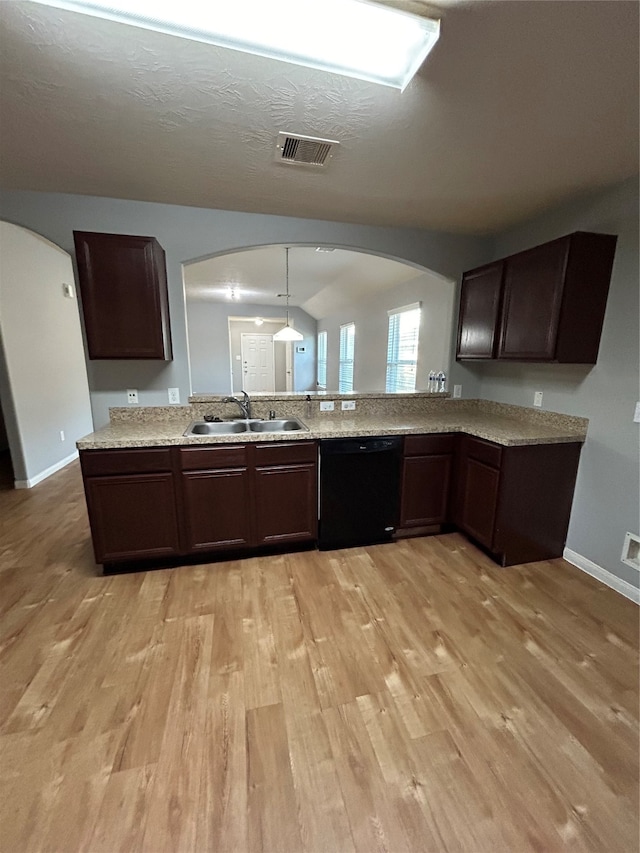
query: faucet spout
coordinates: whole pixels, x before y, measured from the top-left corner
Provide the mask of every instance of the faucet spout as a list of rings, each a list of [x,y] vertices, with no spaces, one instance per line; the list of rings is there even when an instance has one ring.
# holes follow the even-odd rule
[[[252,410],[252,405],[251,400],[249,394],[244,390],[240,390],[243,396],[244,402],[244,406],[247,413],[246,417],[250,419],[253,417]]]
[[[252,410],[250,396],[242,389],[243,401],[234,396],[229,396],[222,398],[222,402],[226,403],[231,402],[236,403],[239,407],[242,413],[244,419],[252,419]]]

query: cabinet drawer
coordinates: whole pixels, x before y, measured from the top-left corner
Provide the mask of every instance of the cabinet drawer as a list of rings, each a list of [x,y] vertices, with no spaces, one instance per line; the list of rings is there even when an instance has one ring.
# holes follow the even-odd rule
[[[298,441],[294,442],[265,444],[255,445],[255,456],[256,466],[263,466],[280,465],[310,462],[315,462],[317,458],[317,447],[315,442],[309,441]]]
[[[495,468],[500,468],[502,456],[502,450],[501,446],[495,444],[484,440],[470,437],[467,436],[464,441],[463,450],[466,456],[473,458]]]
[[[405,437],[404,450],[404,456],[412,456],[453,453],[455,444],[455,435],[445,434],[447,435],[408,435]]]
[[[243,467],[247,465],[247,449],[245,445],[238,446],[192,447],[179,449],[179,464],[181,470],[198,470]]]
[[[84,476],[171,471],[171,456],[169,448],[137,448],[135,449],[99,450],[89,450],[80,452],[81,465]]]

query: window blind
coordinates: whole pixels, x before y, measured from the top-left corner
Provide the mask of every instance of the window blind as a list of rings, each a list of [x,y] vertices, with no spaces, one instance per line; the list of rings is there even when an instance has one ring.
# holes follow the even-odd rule
[[[339,393],[348,393],[353,391],[354,363],[355,337],[355,323],[351,323],[340,326],[339,365]]]
[[[318,333],[317,340],[317,385],[322,388],[326,388],[327,380],[327,331],[322,331]]]
[[[387,357],[386,392],[408,392],[415,391],[418,347],[421,312],[420,303],[389,311],[388,346]]]

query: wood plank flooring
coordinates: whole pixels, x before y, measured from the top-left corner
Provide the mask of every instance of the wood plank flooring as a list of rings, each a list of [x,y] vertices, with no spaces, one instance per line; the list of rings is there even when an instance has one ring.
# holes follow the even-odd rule
[[[209,851],[447,853],[629,852],[638,850],[638,608],[561,560],[500,569],[459,535],[436,536],[369,548],[295,554],[108,577],[100,577],[93,562],[79,469],[76,462],[30,491],[0,490],[1,633],[0,638],[0,849],[4,853],[98,851]]]

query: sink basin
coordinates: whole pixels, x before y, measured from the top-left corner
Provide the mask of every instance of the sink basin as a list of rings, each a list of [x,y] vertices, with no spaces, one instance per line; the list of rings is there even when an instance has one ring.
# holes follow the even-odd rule
[[[246,432],[248,425],[242,421],[201,422],[192,422],[184,433],[185,436],[212,435],[218,435],[240,433]]]
[[[275,433],[304,430],[308,432],[308,427],[296,418],[289,418],[285,419],[263,420],[242,420],[216,421],[209,422],[205,421],[193,421],[184,433],[185,436],[229,435],[249,432],[270,433]]]
[[[308,427],[296,418],[289,418],[287,419],[280,419],[266,420],[258,422],[250,423],[250,431],[263,433],[274,432],[296,431],[303,430],[308,431]]]

